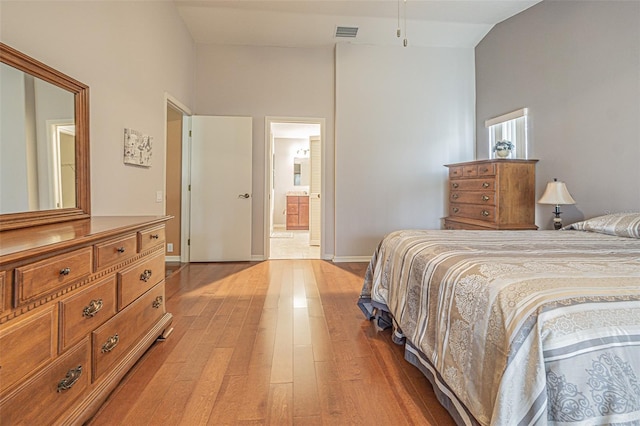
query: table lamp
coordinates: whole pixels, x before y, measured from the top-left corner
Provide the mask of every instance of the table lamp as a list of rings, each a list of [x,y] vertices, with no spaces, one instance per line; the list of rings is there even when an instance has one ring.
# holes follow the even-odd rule
[[[568,191],[564,182],[558,181],[555,177],[553,182],[549,182],[542,196],[538,201],[538,203],[555,205],[554,216],[554,229],[558,230],[562,228],[560,205],[571,205],[576,203]]]

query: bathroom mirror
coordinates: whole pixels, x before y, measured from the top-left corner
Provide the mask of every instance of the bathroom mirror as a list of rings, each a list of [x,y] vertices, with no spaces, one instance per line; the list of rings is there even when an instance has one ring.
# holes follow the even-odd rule
[[[306,186],[310,185],[310,163],[308,157],[294,157],[294,186]]]
[[[0,230],[12,229],[90,217],[89,163],[89,87],[34,59],[0,42],[0,91]]]

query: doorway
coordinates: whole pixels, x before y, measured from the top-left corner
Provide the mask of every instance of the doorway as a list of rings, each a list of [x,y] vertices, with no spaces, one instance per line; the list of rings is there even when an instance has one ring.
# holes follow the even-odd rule
[[[165,213],[174,217],[166,223],[166,259],[168,264],[183,264],[189,261],[188,237],[189,233],[189,211],[190,197],[189,190],[190,158],[190,150],[189,125],[191,113],[187,107],[168,94],[165,94],[166,111],[165,120],[166,125],[165,168]]]
[[[323,214],[322,191],[322,169],[324,129],[324,119],[267,117],[265,133],[266,139],[266,186],[265,231],[265,251],[267,259],[321,259],[322,236],[321,227]]]

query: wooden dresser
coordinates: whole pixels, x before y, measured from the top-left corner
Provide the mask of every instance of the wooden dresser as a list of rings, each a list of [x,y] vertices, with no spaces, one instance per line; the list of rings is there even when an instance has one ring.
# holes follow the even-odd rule
[[[299,196],[287,195],[286,218],[286,230],[309,230],[309,195]]]
[[[93,217],[93,218],[0,232],[0,423],[9,425],[62,424],[81,424],[93,415],[122,378],[156,339],[169,334],[172,315],[166,312],[164,288],[165,268],[165,222],[169,217]]]
[[[476,161],[446,165],[449,169],[449,197],[448,216],[444,220],[445,229],[509,230],[537,230],[535,223],[535,167],[537,160],[519,160],[497,159]]]

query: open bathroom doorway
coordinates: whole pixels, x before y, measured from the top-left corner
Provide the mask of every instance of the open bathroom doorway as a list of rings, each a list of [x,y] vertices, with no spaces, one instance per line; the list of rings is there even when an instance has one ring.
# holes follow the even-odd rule
[[[322,213],[322,154],[324,119],[267,117],[266,121],[267,151],[267,168],[268,200],[267,215],[265,219],[267,232],[265,250],[268,259],[321,259]]]

